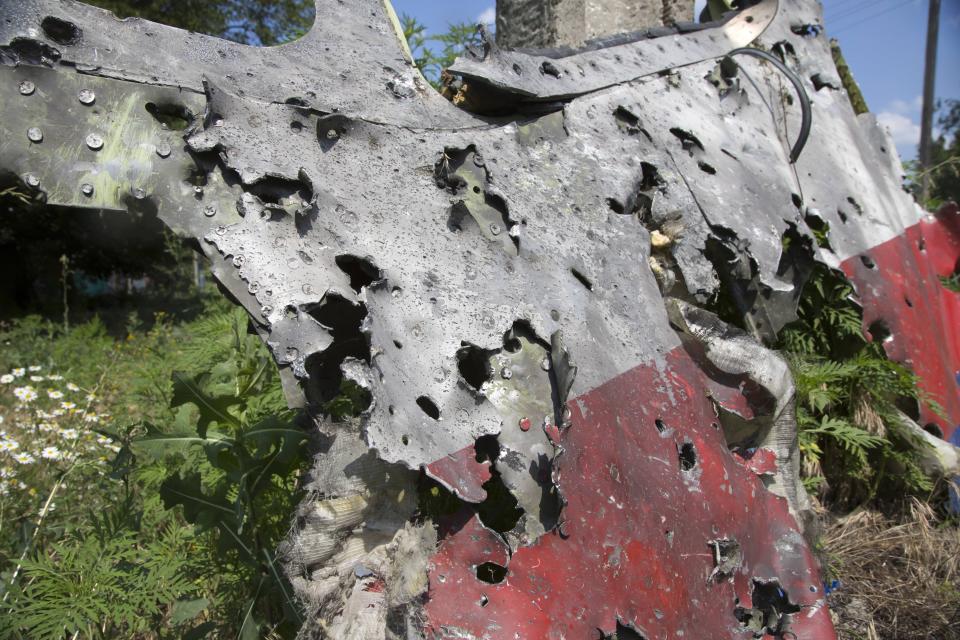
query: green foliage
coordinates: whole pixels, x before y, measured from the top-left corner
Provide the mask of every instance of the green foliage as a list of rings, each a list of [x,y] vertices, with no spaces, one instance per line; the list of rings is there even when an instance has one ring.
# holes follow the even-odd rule
[[[409,15],[403,14],[400,18],[402,28],[412,54],[414,63],[433,86],[439,89],[441,84],[441,74],[447,68],[468,48],[480,50],[483,45],[483,38],[475,24],[462,22],[450,24],[446,33],[432,36],[428,35],[425,26]],[[439,47],[433,46],[435,42]]]
[[[88,0],[88,3],[111,11],[123,18],[133,16],[189,30],[218,36],[241,43],[268,46],[291,41],[303,35],[314,22],[314,0],[93,0]]]
[[[282,406],[276,370],[258,338],[245,333],[246,320],[241,309],[231,312],[232,358],[213,367],[211,372],[190,376],[174,371],[170,407],[181,409],[173,422],[161,429],[150,423],[143,424],[146,432],[129,440],[134,455],[157,463],[173,456],[191,462],[186,468],[174,469],[162,481],[159,489],[165,508],[182,507],[183,516],[200,533],[211,531],[216,541],[217,554],[246,578],[252,598],[242,618],[242,632],[259,636],[267,623],[291,633],[302,622],[290,588],[271,554],[288,528],[288,517],[297,503],[296,476],[306,459],[307,432],[295,425],[295,414]],[[206,353],[194,351],[193,356],[203,363]]]
[[[189,579],[187,561],[181,551],[188,541],[185,530],[175,526],[165,528],[156,538],[144,543],[142,533],[135,525],[136,517],[121,507],[98,518],[91,513],[92,530],[49,545],[46,549],[23,561],[22,588],[12,592],[10,602],[1,609],[7,622],[6,637],[58,640],[66,636],[97,638],[131,637],[149,631],[162,620],[168,604],[195,588]],[[198,612],[192,616],[180,615],[170,623],[175,627],[189,623]]]
[[[791,364],[797,389],[797,416],[800,448],[807,477],[805,482],[809,488],[829,488],[828,497],[840,504],[852,506],[877,497],[896,497],[930,491],[930,481],[922,472],[909,441],[910,435],[902,426],[899,407],[921,403],[934,404],[919,390],[917,377],[904,366],[888,359],[877,342],[867,342],[862,331],[862,313],[852,300],[853,290],[842,274],[818,263],[803,292],[798,309],[799,320],[781,331],[779,347],[786,351]]]
[[[298,425],[299,416],[286,407],[275,366],[260,339],[247,333],[245,313],[223,301],[210,301],[201,320],[177,324],[161,313],[147,331],[134,320],[121,340],[109,335],[101,322],[93,321],[64,330],[62,325],[32,317],[0,327],[0,371],[12,370],[20,376],[0,386],[0,417],[5,440],[16,439],[16,451],[0,451],[0,594],[7,594],[0,611],[0,638],[101,637],[121,638],[292,637],[300,615],[271,553],[288,529],[297,494],[297,479],[308,457],[307,432]],[[55,445],[60,449],[42,464],[17,464],[11,455],[26,451],[39,461],[41,449]],[[32,384],[38,397],[24,404],[13,397],[13,389]],[[73,402],[75,408],[48,418],[61,401]],[[38,517],[49,496],[56,507]],[[48,389],[64,397],[47,398]]]
[[[920,200],[922,179],[926,177],[930,183],[929,200],[920,203],[928,210],[935,211],[948,201],[960,202],[960,100],[948,99],[937,103],[938,120],[940,135],[931,141],[930,167],[924,171],[917,160],[905,162],[906,182],[911,192]],[[958,274],[954,272],[953,279],[943,284],[949,287],[951,282],[956,286]]]
[[[843,55],[838,42],[836,39],[831,39],[830,43],[832,56],[834,61],[844,89],[847,93],[855,114],[857,115],[870,112],[865,99],[854,77],[852,72]]]

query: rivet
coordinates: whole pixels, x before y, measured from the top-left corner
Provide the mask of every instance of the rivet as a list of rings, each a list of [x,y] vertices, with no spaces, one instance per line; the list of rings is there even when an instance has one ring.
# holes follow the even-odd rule
[[[513,374],[512,371],[509,367],[504,367],[501,371],[501,375],[503,379],[511,379]]]
[[[95,100],[95,96],[94,92],[88,89],[83,89],[78,92],[78,99],[81,103],[85,105],[89,105],[93,104]]]
[[[41,129],[37,127],[32,127],[28,129],[27,135],[29,140],[35,143],[40,143],[43,139],[43,133]]]
[[[248,284],[248,289],[249,293],[254,294],[258,292],[260,288],[260,284],[257,282],[252,282]]]
[[[156,154],[162,158],[165,158],[169,156],[171,152],[171,147],[166,143],[162,143],[156,147]]]
[[[232,262],[234,266],[238,268],[242,266],[243,265],[245,261],[245,257],[243,255],[239,255],[234,257]]]
[[[35,89],[35,85],[32,81],[24,80],[19,83],[19,93],[25,96],[28,96],[34,93]]]
[[[226,227],[222,226],[218,226],[215,231],[217,235],[221,236],[225,235],[226,231]]]
[[[138,188],[132,188],[131,191],[132,195],[138,200],[143,200],[146,196],[146,192],[142,188],[136,187]]]
[[[92,196],[94,192],[94,188],[92,184],[86,183],[81,184],[81,190],[82,194],[88,197]]]
[[[519,426],[521,430],[525,432],[529,430],[531,426],[532,422],[529,418],[524,417],[519,420]]]
[[[88,147],[92,150],[98,150],[102,148],[104,143],[102,138],[99,134],[91,133],[86,138],[86,143]]]
[[[214,216],[217,212],[216,206],[211,204],[212,205],[207,205],[204,209],[204,215],[208,217]]]
[[[24,176],[24,180],[27,185],[31,187],[35,187],[39,186],[40,182],[39,178],[33,174],[29,173]]]
[[[496,223],[492,223],[489,227],[490,230],[493,235],[498,235],[501,233],[501,229],[500,225]]]
[[[204,191],[202,187],[200,186],[195,186],[194,189],[195,195],[199,196],[203,196],[202,195]]]

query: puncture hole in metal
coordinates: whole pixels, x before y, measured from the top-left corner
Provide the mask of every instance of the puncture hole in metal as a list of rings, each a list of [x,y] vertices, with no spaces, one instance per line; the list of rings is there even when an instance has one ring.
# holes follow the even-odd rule
[[[697,463],[697,456],[695,448],[692,442],[684,442],[679,449],[679,458],[681,470],[688,471],[694,469]]]
[[[656,427],[658,432],[662,433],[666,430],[666,426],[663,420],[659,418],[655,420],[655,425]]]
[[[593,283],[583,274],[575,268],[571,267],[570,270],[571,274],[587,289],[590,291],[593,291]]]
[[[47,37],[61,45],[72,45],[77,43],[81,39],[82,33],[81,29],[75,24],[66,20],[52,16],[46,16],[41,22],[41,27]]]
[[[497,584],[503,581],[507,574],[507,568],[496,563],[490,562],[486,562],[476,566],[476,575],[479,580],[491,584]]]
[[[420,396],[416,399],[416,403],[426,415],[435,420],[440,420],[440,410],[436,403],[426,396]]]

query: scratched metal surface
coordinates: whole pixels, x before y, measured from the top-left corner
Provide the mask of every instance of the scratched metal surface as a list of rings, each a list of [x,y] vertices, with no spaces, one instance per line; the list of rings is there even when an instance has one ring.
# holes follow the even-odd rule
[[[69,0],[2,0],[0,165],[55,204],[158,217],[198,243],[222,284],[245,309],[278,361],[291,405],[308,406],[331,445],[318,456],[297,530],[285,548],[290,579],[315,616],[304,636],[373,637],[581,638],[631,627],[646,637],[833,637],[816,564],[801,534],[806,501],[797,477],[791,386],[778,357],[703,312],[727,271],[736,272],[753,300],[744,310],[761,336],[790,321],[802,276],[781,256],[785,232],[808,236],[810,215],[830,223],[832,250],[816,250],[816,258],[845,269],[864,253],[932,225],[901,190],[894,149],[871,117],[855,117],[837,79],[825,34],[799,27],[823,23],[818,4],[805,0],[767,1],[712,29],[604,46],[560,58],[496,51],[456,64],[475,92],[494,91],[520,112],[553,104],[548,115],[483,117],[460,111],[431,91],[406,59],[386,7],[377,0],[317,0],[317,27],[296,43],[260,50],[137,20],[124,20]],[[752,43],[780,53],[814,97],[814,129],[797,165],[789,164],[789,150],[799,117],[783,78],[766,63],[744,59],[734,79],[717,66],[728,49]],[[420,469],[459,496],[465,510],[416,556],[407,542],[427,524],[410,524],[412,486]],[[960,415],[945,377],[958,368],[956,353],[904,337],[894,357],[911,358],[958,422]],[[326,423],[318,410],[345,376],[370,389],[373,400],[359,427]],[[515,524],[495,532],[479,521],[495,472],[522,512]],[[904,257],[929,286],[957,251],[955,235],[926,267],[920,254]],[[858,286],[880,291],[891,278],[848,270]],[[507,570],[498,584],[478,579],[477,566],[489,561]],[[953,311],[927,331],[948,333]],[[494,438],[493,460],[477,452]],[[355,579],[356,562],[375,572]],[[717,263],[716,245],[731,262]]]

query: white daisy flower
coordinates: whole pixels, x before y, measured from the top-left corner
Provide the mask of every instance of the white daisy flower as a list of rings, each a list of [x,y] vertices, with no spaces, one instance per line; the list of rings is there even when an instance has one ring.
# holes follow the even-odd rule
[[[8,485],[6,481],[0,481],[0,495],[5,496],[9,495],[9,489]]]
[[[49,414],[51,418],[54,418],[62,416],[66,413],[63,409],[55,409]]]
[[[97,423],[100,421],[100,417],[95,414],[92,413],[85,416],[84,417],[84,421],[90,423]]]
[[[18,463],[23,464],[31,464],[35,462],[35,458],[32,454],[25,452],[21,452],[13,456]]]
[[[107,448],[113,452],[115,453],[119,453],[121,449],[121,447],[117,445],[108,445]]]
[[[10,439],[0,440],[0,452],[11,452],[19,449],[19,444],[17,441]]]
[[[63,410],[71,410],[75,408],[76,408],[76,404],[74,402],[64,401],[60,405]]]
[[[35,366],[30,366],[28,367],[28,371],[32,372],[36,372],[41,370],[43,366],[39,366],[33,365]]]
[[[53,381],[61,381],[65,378],[61,375],[57,374],[58,375],[49,375],[48,374],[47,379]]]
[[[24,368],[16,368],[11,371],[11,373],[15,378],[19,378],[24,376],[26,372]]]
[[[61,391],[57,390],[48,390],[47,394],[49,398],[54,399],[59,399],[63,398],[63,394]]]
[[[97,398],[95,394],[91,393],[87,395],[86,396],[85,400],[88,402],[92,402],[96,400]]]
[[[72,392],[76,392],[80,390],[79,386],[71,382],[69,382],[65,385],[67,389]]]
[[[9,468],[5,467],[0,467],[0,479],[7,479],[15,477],[16,473],[14,469]]]
[[[39,424],[39,429],[45,432],[49,432],[57,430],[56,425],[49,422],[44,422]]]
[[[113,443],[112,439],[106,436],[100,435],[99,435],[96,440],[98,444],[103,445],[109,445]]]
[[[78,433],[76,429],[65,429],[60,431],[60,435],[65,439],[73,440],[78,437]]]
[[[37,392],[30,386],[26,386],[22,387],[18,387],[14,389],[14,394],[20,401],[25,403],[33,401],[37,398]]]
[[[57,460],[61,458],[62,454],[58,447],[54,446],[50,446],[45,448],[41,451],[41,457],[45,459],[53,460]]]
[[[30,380],[34,382],[41,382],[45,380],[46,379],[42,376],[32,375],[34,376],[30,376]]]
[[[0,383],[4,384],[8,384],[13,382],[15,378],[12,374],[2,374],[4,375],[0,375]]]

